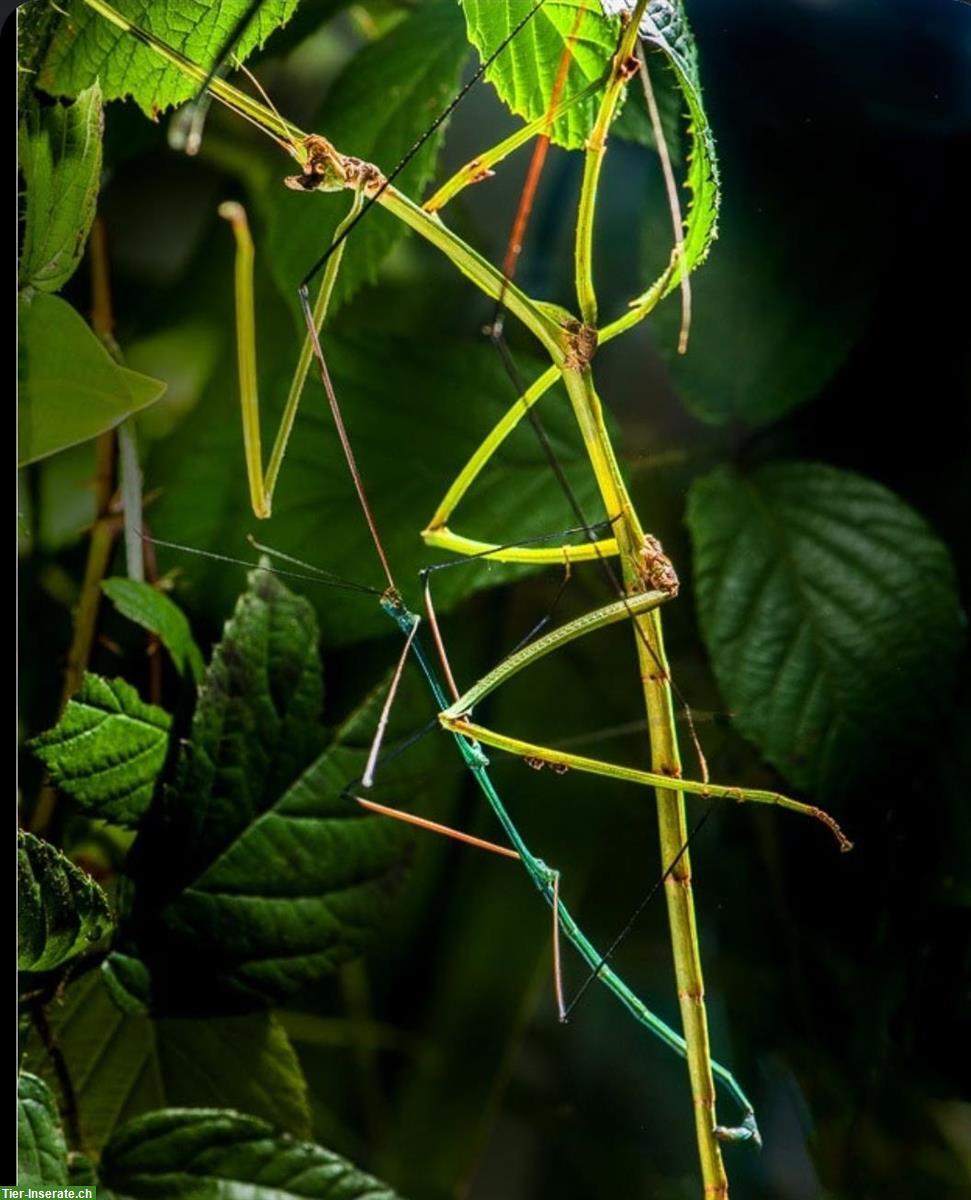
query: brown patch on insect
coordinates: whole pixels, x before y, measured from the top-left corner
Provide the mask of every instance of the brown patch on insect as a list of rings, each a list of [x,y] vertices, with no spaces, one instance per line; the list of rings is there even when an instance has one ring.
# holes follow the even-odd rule
[[[588,366],[596,351],[598,343],[598,333],[595,328],[583,324],[577,320],[573,319],[565,324],[566,340],[566,354],[564,364],[565,369],[577,371],[581,370]]]
[[[548,765],[556,774],[561,775],[566,773],[569,769],[569,765],[563,762],[555,761],[536,756],[524,756],[523,761],[527,766],[534,770],[541,770]]]
[[[615,69],[616,74],[619,80],[626,82],[638,74],[639,68],[638,58],[634,55],[630,55],[623,60],[617,63]]]
[[[682,773],[680,767],[672,764],[662,764],[659,768],[659,773],[671,778],[681,778]]]
[[[467,167],[469,182],[473,184],[481,182],[488,178],[494,177],[495,173],[492,169],[483,166],[479,160],[474,160],[469,163]]]
[[[287,177],[284,181],[285,185],[292,190],[336,190],[346,183],[346,172],[343,158],[326,138],[315,134],[311,134],[304,138],[302,145],[307,156],[301,174]]]
[[[677,594],[679,587],[678,577],[671,561],[665,553],[659,539],[647,533],[644,537],[640,566],[641,576],[646,586],[673,596]]]
[[[377,166],[358,158],[346,156],[343,160],[345,178],[348,185],[356,186],[370,196],[387,186],[387,179]]]

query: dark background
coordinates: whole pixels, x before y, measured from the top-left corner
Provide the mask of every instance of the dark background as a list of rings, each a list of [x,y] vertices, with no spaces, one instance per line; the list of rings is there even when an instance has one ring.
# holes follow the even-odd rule
[[[691,480],[716,463],[816,458],[876,478],[910,503],[950,545],[965,589],[968,581],[967,166],[971,128],[971,10],[958,3],[692,0],[705,92],[721,155],[725,196],[722,236],[695,288],[695,351],[728,391],[764,388],[774,420],[704,422],[704,390],[687,364],[671,363],[674,319],[670,314],[605,351],[599,377],[646,524],[661,536],[687,583],[666,624],[676,679],[695,710],[714,778],[758,782],[766,772],[729,724],[693,621],[683,498]],[[928,739],[902,755],[886,745],[877,771],[837,803],[856,850],[838,857],[824,834],[785,814],[717,808],[692,850],[715,1055],[743,1081],[758,1111],[766,1148],[726,1150],[734,1197],[782,1200],[961,1197],[971,1184],[971,1101],[961,1049],[968,1037],[969,769],[967,676],[954,691],[915,698],[931,717]],[[565,1029],[554,1020],[545,911],[514,867],[422,840],[392,925],[361,969],[300,999],[294,1033],[313,1096],[317,1139],[383,1176],[413,1200],[633,1196],[664,1200],[697,1195],[693,1133],[685,1069],[593,988]],[[108,112],[104,202],[122,347],[139,345],[199,299],[200,280],[223,280],[211,302],[229,336],[229,255],[209,214],[235,177],[209,157],[188,165],[165,149],[164,133],[116,104]],[[497,772],[535,846],[570,877],[572,903],[597,941],[609,940],[659,870],[651,802],[625,789],[505,764]],[[638,698],[621,635],[589,647],[583,643],[494,701],[490,723],[560,740],[604,730],[583,751],[638,762],[640,739],[627,729]],[[58,692],[39,665],[70,638],[63,580],[77,575],[84,552],[70,534],[49,534],[23,564],[23,723],[31,733],[50,723]],[[373,321],[420,339],[423,327],[471,335],[489,316],[429,253],[411,243],[395,256],[387,292],[365,291],[342,316],[343,329]],[[608,160],[602,214],[603,309],[616,313],[645,276],[653,245],[643,207],[659,212],[660,190],[648,155],[619,143]],[[556,573],[474,596],[445,626],[463,678],[486,670],[550,603]],[[520,272],[526,289],[566,302],[577,161],[552,154]],[[664,911],[653,903],[618,953],[618,967],[664,1016],[677,1021]],[[270,42],[261,76],[284,113],[302,119],[351,42],[341,26],[293,73]],[[450,219],[494,260],[500,258],[525,164],[521,162],[470,193]],[[327,655],[328,716],[336,721],[393,657],[394,641],[360,642]],[[487,88],[479,88],[452,123],[440,175],[498,139],[507,121]],[[310,1035],[315,1019],[361,1008],[399,1034],[394,1046],[363,1056]],[[437,816],[488,835],[480,798],[446,751],[435,784]],[[45,494],[32,477],[35,517],[52,506],[69,532],[83,525],[83,489]],[[218,634],[219,618],[191,587],[193,564],[181,564],[201,641]],[[597,582],[582,579],[566,594],[561,616],[589,607]],[[149,459],[147,488],[165,488],[174,445]],[[806,338],[817,350],[793,378],[785,363]],[[70,296],[84,311],[87,280],[80,271]],[[579,964],[567,959],[567,991],[580,983]],[[243,581],[227,569],[222,591],[230,597]],[[101,646],[95,668],[111,670],[111,651]],[[37,768],[26,763],[23,788],[29,795]]]

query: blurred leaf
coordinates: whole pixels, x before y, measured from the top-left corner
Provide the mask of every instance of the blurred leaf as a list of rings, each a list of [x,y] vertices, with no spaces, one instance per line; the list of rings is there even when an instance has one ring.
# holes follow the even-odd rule
[[[388,174],[423,134],[453,96],[466,50],[462,21],[454,0],[433,0],[396,25],[385,37],[364,46],[350,61],[328,95],[312,127],[326,129],[327,136],[341,152],[375,163]],[[331,242],[336,226],[348,210],[348,197],[301,194],[285,188],[277,178],[264,199],[268,212],[270,262],[283,295],[294,301],[299,283]],[[331,314],[366,282],[373,281],[383,260],[405,232],[404,224],[383,211],[371,211],[350,236],[331,304]],[[416,199],[432,177],[445,131],[443,125],[425,144],[395,183]]]
[[[454,476],[513,400],[509,380],[491,347],[456,338],[425,346],[421,339],[359,334],[324,339],[328,361],[367,491],[395,573],[406,594],[420,567],[443,556],[425,549],[419,535]],[[250,517],[235,382],[228,364],[178,435],[162,447],[151,468],[169,484],[153,511],[153,530],[159,537],[226,554],[252,554],[242,536]],[[310,380],[282,472],[272,519],[273,546],[354,581],[380,586],[381,576],[318,381]],[[500,541],[554,533],[576,523],[531,429],[525,426],[503,446],[472,489],[455,527],[469,535]],[[375,599],[326,587],[311,589],[327,646],[392,632]],[[542,419],[584,511],[596,520],[602,509],[567,400],[558,388],[543,402]],[[225,611],[238,586],[238,574],[227,567],[181,557],[176,561],[194,587],[183,603],[198,605],[214,619]],[[436,606],[444,613],[471,591],[520,577],[526,569],[479,561],[440,573],[435,582]],[[293,365],[285,337],[261,324],[261,385],[268,400],[266,422],[276,421]],[[519,365],[529,380],[539,372],[535,360],[523,357]],[[160,548],[159,559],[168,565],[174,556]]]
[[[156,779],[166,759],[171,719],[161,708],[142,702],[134,688],[121,679],[108,680],[86,672],[79,692],[70,700],[57,726],[33,739],[30,745],[49,771],[56,784],[86,813],[120,825],[133,826],[140,821],[151,799]]]
[[[749,428],[765,425],[815,397],[845,359],[859,335],[867,309],[867,290],[858,275],[863,259],[846,265],[844,248],[817,235],[812,206],[796,208],[787,192],[784,211],[768,192],[747,203],[736,191],[721,220],[717,251],[693,284],[693,317],[687,355],[675,354],[680,313],[674,301],[662,307],[656,316],[659,342],[666,351],[671,377],[687,409],[698,418],[713,424],[740,422]],[[839,288],[832,287],[835,276],[842,280]]]
[[[26,189],[23,245],[19,265],[19,287],[34,287],[46,292],[59,292],[79,264],[96,209],[101,169],[102,103],[97,81],[80,94],[72,106],[29,107],[19,130],[19,163]]]
[[[384,914],[388,889],[401,865],[402,840],[398,829],[375,817],[365,817],[340,794],[344,784],[360,775],[366,752],[346,745],[345,730],[338,730],[327,750],[314,760],[324,739],[319,721],[323,696],[316,624],[310,604],[289,592],[271,573],[256,570],[216,649],[200,691],[189,739],[183,743],[173,780],[132,850],[130,870],[135,882],[136,937],[152,962],[161,955],[181,968],[182,978],[155,980],[181,1003],[262,1005],[325,975],[358,952]]]
[[[277,1200],[283,1196],[322,1200],[397,1200],[393,1192],[340,1157],[316,1145],[279,1136],[271,1125],[233,1112],[216,1110],[182,1111],[176,1109],[154,1113],[130,1123],[116,1133],[104,1150],[100,1179],[123,1200],[144,1200],[164,1194],[188,1197],[218,1196],[223,1200]]]
[[[566,98],[606,75],[617,44],[620,26],[616,20],[605,16],[599,0],[578,0],[574,3],[545,3],[500,54],[486,74],[504,103],[527,122],[545,115],[571,33],[572,62],[560,96]],[[468,37],[484,59],[491,55],[535,6],[535,0],[509,0],[502,5],[489,0],[460,0],[467,21]],[[571,149],[581,148],[590,132],[602,93],[596,92],[557,119],[552,129],[552,141]]]
[[[111,931],[113,922],[107,900],[100,887],[86,874],[53,846],[29,833],[18,830],[17,854],[18,866],[18,968],[22,971],[45,972],[90,949]]]
[[[860,476],[820,464],[793,463],[762,468],[748,476],[722,468],[692,485],[687,520],[692,534],[699,620],[719,684],[739,728],[792,785],[811,794],[846,791],[877,762],[889,746],[905,742],[922,729],[936,708],[932,698],[948,686],[964,625],[948,550],[914,511],[887,489]]]
[[[188,669],[195,683],[200,682],[205,672],[204,659],[192,636],[188,620],[180,608],[165,594],[151,584],[122,577],[116,577],[103,581],[102,589],[120,613],[157,636],[168,651],[178,672],[184,675]]]
[[[67,1150],[55,1099],[48,1085],[32,1074],[21,1072],[18,1077],[17,1134],[17,1185],[21,1188],[55,1188],[66,1185],[68,1180]]]
[[[36,292],[30,299],[22,296],[18,302],[20,364],[18,410],[20,466],[98,436],[161,397],[165,384],[119,366],[77,312],[61,298]]]
[[[76,1089],[79,1120],[87,1146],[100,1149],[119,1124],[160,1107],[201,1107],[219,1104],[272,1121],[277,1128],[299,1137],[309,1134],[309,1114],[305,1081],[285,1030],[272,1014],[263,1013],[207,1019],[157,1018],[135,1010],[121,1011],[106,986],[109,963],[104,963],[101,972],[90,973],[70,985],[62,1002],[50,1008],[51,1027]],[[34,1045],[27,1057],[32,1069],[47,1077],[52,1071],[42,1046]]]
[[[106,101],[132,96],[146,114],[154,119],[165,109],[190,99],[198,90],[198,82],[186,76],[132,36],[113,25],[80,0],[72,0],[68,19],[60,23],[41,70],[39,85],[54,96],[74,95],[98,79]],[[184,0],[115,0],[112,7],[133,23],[151,33],[207,70],[250,5],[250,0],[227,0],[202,6]],[[233,51],[243,61],[292,15],[297,0],[263,0]]]

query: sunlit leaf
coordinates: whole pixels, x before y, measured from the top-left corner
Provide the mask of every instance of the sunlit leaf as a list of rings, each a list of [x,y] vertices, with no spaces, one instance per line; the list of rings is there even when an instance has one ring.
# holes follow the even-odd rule
[[[106,101],[132,96],[146,114],[154,117],[169,107],[192,98],[199,86],[126,32],[107,22],[105,18],[80,0],[72,0],[68,19],[60,24],[41,71],[38,85],[55,95],[75,95],[98,78]],[[188,0],[117,0],[111,5],[126,18],[162,40],[207,70],[250,6],[249,0],[228,0],[200,6]],[[234,54],[243,60],[293,14],[297,0],[267,0],[259,6],[235,47]]]
[[[171,717],[161,709],[141,700],[134,688],[121,679],[110,680],[88,673],[55,727],[33,739],[31,746],[60,788],[85,812],[117,824],[134,825],[140,820],[148,804],[167,753]]]

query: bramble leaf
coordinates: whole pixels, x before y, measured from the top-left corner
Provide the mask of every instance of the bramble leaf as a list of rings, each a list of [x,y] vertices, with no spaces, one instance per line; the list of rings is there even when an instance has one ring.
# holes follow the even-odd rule
[[[18,396],[19,464],[24,465],[90,439],[119,424],[122,420],[157,400],[165,390],[165,384],[118,365],[79,314],[64,299],[38,292],[29,297],[22,295],[18,302],[19,334],[19,392]]]
[[[33,287],[46,292],[60,291],[79,264],[95,213],[101,173],[103,116],[100,89],[96,81],[69,106],[29,107],[20,125],[18,155],[25,186],[24,233],[19,268],[19,287]]]
[[[343,152],[374,163],[389,174],[453,97],[467,50],[461,17],[454,0],[432,0],[395,25],[385,37],[365,45],[350,61],[329,92],[311,127],[326,130],[328,139]],[[274,275],[284,296],[293,301],[299,283],[329,244],[348,207],[348,197],[298,193],[283,187],[282,176],[293,172],[282,169],[264,198],[269,212],[270,258]],[[404,224],[381,211],[371,211],[349,239],[331,303],[331,315],[365,283],[373,281],[383,260],[405,232]],[[432,176],[445,133],[444,124],[424,145],[395,182],[408,194],[418,199]]]
[[[341,795],[344,784],[360,775],[365,755],[340,729],[328,749],[319,754],[324,738],[320,720],[323,696],[316,624],[311,607],[266,570],[255,570],[214,654],[201,689],[189,739],[183,743],[174,777],[132,849],[129,868],[134,881],[133,935],[153,974],[160,1006],[171,1011],[204,1004],[258,1007],[328,973],[361,950],[370,931],[383,920],[389,888],[401,866],[401,833],[388,822],[365,815]]]
[[[570,3],[548,2],[538,9],[500,54],[486,74],[502,101],[515,113],[528,121],[542,117],[547,111],[567,48],[572,52],[561,96],[565,100],[606,75],[618,42],[620,22],[605,15],[599,0],[574,0]],[[468,37],[484,60],[493,53],[535,6],[535,0],[509,0],[499,5],[490,0],[460,0],[467,21]],[[552,124],[551,137],[556,144],[572,149],[581,148],[590,132],[600,100],[601,90],[572,107]]]
[[[29,833],[18,830],[18,968],[22,971],[41,973],[52,970],[68,960],[91,949],[112,930],[113,921],[106,897],[100,887],[84,872],[53,846]]]
[[[60,23],[41,70],[38,85],[55,96],[73,96],[98,78],[106,101],[132,96],[146,114],[154,118],[163,110],[192,98],[199,84],[140,43],[128,32],[122,31],[80,0],[72,0],[68,19]],[[185,0],[115,0],[111,6],[136,25],[148,31],[207,70],[249,6],[249,0],[226,0],[201,6]],[[298,0],[266,0],[257,9],[233,52],[243,61],[292,15]]]
[[[791,784],[812,794],[846,791],[874,765],[889,744],[901,744],[914,736],[935,711],[929,698],[947,686],[964,627],[949,552],[922,519],[894,494],[864,477],[821,464],[793,463],[762,468],[748,476],[722,468],[693,485],[688,508],[700,624],[721,689],[740,729]]]
[[[283,1196],[313,1200],[398,1200],[394,1192],[344,1159],[312,1143],[282,1137],[266,1122],[218,1109],[190,1111],[173,1109],[153,1113],[130,1123],[117,1132],[105,1148],[101,1165],[101,1180],[123,1200],[149,1200],[162,1194],[197,1197],[217,1195],[225,1200],[275,1200]]]
[[[22,1071],[18,1078],[17,1161],[17,1185],[22,1188],[56,1188],[68,1184],[67,1150],[55,1099],[48,1085],[36,1076]]]
[[[272,1121],[278,1129],[300,1137],[309,1135],[310,1122],[306,1087],[295,1052],[282,1026],[272,1014],[262,1013],[206,1019],[155,1017],[132,1006],[122,1012],[108,986],[115,954],[96,971],[69,985],[62,1003],[50,1009],[51,1028],[75,1085],[79,1121],[92,1145],[102,1147],[118,1125],[161,1107],[203,1107],[219,1104]],[[31,1069],[47,1079],[52,1071],[42,1047],[30,1045],[27,1060]]]
[[[156,635],[168,651],[179,674],[189,671],[194,681],[198,683],[204,675],[205,665],[201,652],[192,637],[188,620],[180,608],[165,594],[146,582],[115,576],[102,582],[102,589],[120,613]]]
[[[120,678],[110,681],[90,673],[85,675],[79,692],[69,702],[57,726],[32,740],[31,745],[57,784],[88,814],[122,825],[133,826],[139,822],[151,800],[155,782],[166,758],[171,718],[160,708],[143,702],[133,688]]]

